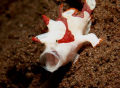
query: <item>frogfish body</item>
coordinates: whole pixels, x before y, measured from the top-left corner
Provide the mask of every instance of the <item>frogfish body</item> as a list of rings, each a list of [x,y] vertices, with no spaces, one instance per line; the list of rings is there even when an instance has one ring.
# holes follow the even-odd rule
[[[32,40],[36,42],[43,43],[45,44],[46,48],[42,54],[40,56],[40,63],[42,64],[43,68],[47,70],[48,71],[53,72],[57,70],[60,67],[64,65],[65,65],[71,61],[74,61],[74,63],[76,62],[79,56],[77,53],[80,48],[82,47],[83,43],[87,41],[91,43],[93,47],[97,46],[102,40],[101,37],[99,40],[96,35],[92,33],[89,33],[91,24],[91,17],[90,15],[94,8],[95,8],[96,4],[95,0],[86,0],[84,3],[84,5],[82,11],[79,13],[78,14],[78,10],[74,8],[71,8],[64,12],[62,12],[63,3],[60,7],[58,19],[56,21],[52,20],[46,16],[44,15],[43,14],[43,19],[48,28],[48,32],[43,34],[41,34],[35,37],[32,37]]]

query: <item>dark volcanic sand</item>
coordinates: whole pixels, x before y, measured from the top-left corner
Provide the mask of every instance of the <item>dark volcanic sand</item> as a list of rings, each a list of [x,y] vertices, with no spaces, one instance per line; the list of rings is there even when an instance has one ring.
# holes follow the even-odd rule
[[[97,5],[95,9],[92,14],[92,19],[93,23],[91,28],[91,32],[95,33],[99,37],[104,39],[102,43],[98,46],[93,49],[90,43],[85,43],[80,52],[80,56],[78,62],[74,64],[70,63],[53,73],[50,73],[44,70],[39,62],[39,57],[44,49],[44,45],[42,44],[34,43],[31,39],[31,37],[45,32],[47,28],[44,23],[42,19],[42,15],[44,14],[51,18],[55,20],[57,18],[59,5],[63,2],[64,4],[64,11],[70,7],[74,7],[81,10],[84,0],[77,2],[77,0],[22,0],[1,0],[0,3],[0,88],[58,88],[56,87],[63,88],[120,88],[120,0],[97,0]]]

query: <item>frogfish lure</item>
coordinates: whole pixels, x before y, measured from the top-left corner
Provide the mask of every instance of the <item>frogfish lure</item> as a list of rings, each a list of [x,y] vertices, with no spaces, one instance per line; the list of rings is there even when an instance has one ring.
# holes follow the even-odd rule
[[[78,10],[74,8],[71,8],[64,12],[62,12],[63,5],[62,3],[59,10],[59,14],[57,20],[55,21],[51,19],[44,15],[42,16],[44,21],[48,28],[48,32],[43,34],[41,34],[35,37],[32,37],[32,40],[36,42],[43,43],[45,44],[46,48],[42,54],[40,56],[40,62],[44,69],[45,69],[48,71],[53,72],[57,70],[60,67],[64,65],[65,65],[71,61],[76,62],[79,56],[79,54],[77,54],[78,50],[82,47],[83,43],[87,41],[90,42],[93,47],[97,46],[102,40],[102,38],[98,39],[96,35],[93,33],[89,33],[91,24],[91,17],[90,15],[94,8],[95,8],[96,4],[95,0],[85,0],[83,8],[81,12],[79,13],[78,14]]]

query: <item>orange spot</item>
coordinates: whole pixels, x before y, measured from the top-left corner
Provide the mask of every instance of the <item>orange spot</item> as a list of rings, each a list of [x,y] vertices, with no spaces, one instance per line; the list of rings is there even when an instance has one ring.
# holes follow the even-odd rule
[[[66,29],[66,31],[64,37],[62,39],[58,40],[58,43],[68,43],[74,41],[74,35],[71,34],[71,31],[70,31]]]
[[[75,10],[75,11],[72,15],[72,16],[76,16],[76,15],[78,12],[78,10],[74,8],[71,8],[63,12],[66,12],[70,10]]]
[[[60,20],[62,18],[62,14],[63,4],[63,2],[60,6],[58,18],[57,20]]]
[[[58,18],[60,19],[56,21],[61,21],[65,24],[66,28],[66,30],[65,34],[62,39],[58,40],[58,43],[68,43],[74,41],[74,36],[68,28],[68,26],[67,19],[63,17],[62,18]]]
[[[71,32],[68,28],[68,26],[67,19],[62,16],[62,10],[63,4],[61,4],[59,11],[59,15],[57,21],[61,21],[65,24],[66,28],[66,30],[65,34],[62,39],[58,40],[58,43],[68,43],[74,41],[74,34],[73,36]]]
[[[78,14],[77,17],[79,17],[84,18],[84,11],[87,11],[90,15],[92,11],[86,2],[85,0],[83,8],[80,14]],[[77,15],[74,15],[72,16],[76,16]]]
[[[32,40],[35,42],[39,42],[40,44],[40,40],[37,38],[36,37],[32,37]]]
[[[47,26],[49,23],[50,18],[46,17],[48,16],[42,15],[43,19]]]
[[[99,41],[99,43],[95,46],[92,48],[96,48],[96,46],[100,45],[100,44],[103,40],[103,38],[100,38]]]
[[[90,15],[92,11],[86,2],[85,0],[84,5],[82,11],[82,12],[87,11]]]
[[[60,6],[60,11],[63,7],[63,2]]]

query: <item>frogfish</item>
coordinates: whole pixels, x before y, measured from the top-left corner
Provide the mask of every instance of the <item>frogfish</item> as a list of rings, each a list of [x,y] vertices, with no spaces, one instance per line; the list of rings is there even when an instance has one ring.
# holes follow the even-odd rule
[[[91,13],[95,7],[96,5],[96,1],[94,0],[85,0],[83,7],[81,12],[80,12],[76,9],[75,8],[71,8],[67,10],[64,12],[62,11],[63,7],[63,4],[60,5],[58,18],[55,20],[53,20],[44,15],[42,15],[44,21],[48,28],[48,32],[38,35],[32,38],[33,41],[45,44],[45,48],[46,47],[44,51],[40,56],[40,62],[44,69],[45,69],[50,72],[54,72],[55,71],[62,66],[63,66],[70,62],[71,60],[74,64],[76,62],[79,57],[79,54],[77,53],[80,49],[84,43],[85,42],[90,42],[93,47],[95,47],[100,44],[100,43],[102,40],[102,38],[97,38],[97,36],[93,33],[89,33],[92,22],[91,19]]]

